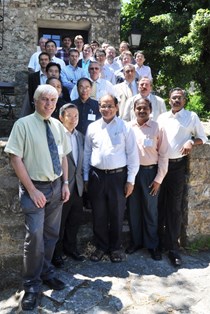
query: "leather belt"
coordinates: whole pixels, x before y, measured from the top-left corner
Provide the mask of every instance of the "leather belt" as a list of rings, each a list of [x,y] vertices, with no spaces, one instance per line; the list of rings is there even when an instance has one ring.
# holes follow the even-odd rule
[[[41,181],[31,180],[34,184],[43,185],[55,183],[59,178],[60,180],[60,177],[55,180],[53,181]]]
[[[173,159],[169,159],[169,162],[174,163],[182,161],[184,157],[180,157],[180,158]]]
[[[158,164],[155,164],[151,165],[140,165],[140,168],[147,169],[152,169],[158,166],[156,165]]]
[[[127,167],[123,167],[114,169],[99,169],[95,167],[92,167],[93,170],[102,172],[106,174],[113,174],[123,172],[126,168]]]

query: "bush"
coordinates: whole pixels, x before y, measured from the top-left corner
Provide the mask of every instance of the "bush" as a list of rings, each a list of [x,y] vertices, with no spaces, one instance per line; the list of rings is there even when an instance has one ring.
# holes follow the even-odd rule
[[[209,119],[210,117],[210,113],[205,110],[205,106],[202,95],[199,93],[197,92],[193,94],[189,94],[188,97],[187,103],[185,108],[188,110],[193,111],[201,118],[205,120]]]

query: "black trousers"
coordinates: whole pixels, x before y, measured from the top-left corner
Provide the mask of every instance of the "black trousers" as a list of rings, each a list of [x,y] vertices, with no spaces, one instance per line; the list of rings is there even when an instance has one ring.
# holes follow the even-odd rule
[[[182,213],[182,204],[185,181],[186,168],[187,158],[183,157],[182,161],[176,162],[169,162],[168,172],[162,183],[158,200],[158,216],[159,214],[158,223],[160,245],[167,250],[177,250],[179,247],[179,238],[181,233]]]
[[[140,168],[136,176],[134,188],[133,193],[129,196],[128,201],[128,213],[130,230],[131,234],[132,244],[137,247],[141,247],[142,246],[149,249],[155,249],[158,245],[159,241],[158,236],[158,210],[157,206],[158,202],[158,195],[154,196],[150,195],[151,188],[149,188],[150,184],[154,179],[157,173],[157,165],[150,169],[146,169],[140,166]]]
[[[106,174],[104,171],[98,170],[94,168],[90,170],[89,179],[88,192],[93,212],[93,230],[95,238],[97,248],[101,249],[106,252],[111,251],[119,250],[121,248],[122,240],[122,232],[124,213],[126,204],[126,200],[124,192],[124,189],[127,177],[127,170],[125,167],[122,172],[110,174]]]
[[[78,194],[76,186],[71,194],[69,201],[63,204],[61,223],[59,237],[59,239],[56,245],[54,253],[54,256],[59,256],[63,254],[63,252],[73,252],[77,247],[77,234],[81,223],[83,207],[83,199]]]

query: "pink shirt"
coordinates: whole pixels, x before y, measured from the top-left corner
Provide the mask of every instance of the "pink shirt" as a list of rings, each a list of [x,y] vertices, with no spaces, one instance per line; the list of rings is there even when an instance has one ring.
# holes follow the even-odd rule
[[[131,121],[130,124],[134,131],[138,148],[139,157],[139,161],[140,165],[151,165],[158,164],[158,169],[157,174],[154,180],[155,181],[161,184],[163,179],[167,173],[168,167],[168,158],[167,153],[168,147],[168,143],[166,135],[163,129],[159,128],[158,123],[149,119],[148,121],[141,126],[138,124],[136,120]]]

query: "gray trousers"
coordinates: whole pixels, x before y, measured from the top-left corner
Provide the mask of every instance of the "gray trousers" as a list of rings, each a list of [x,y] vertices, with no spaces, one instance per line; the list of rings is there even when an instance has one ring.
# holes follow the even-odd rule
[[[37,208],[26,190],[21,185],[20,192],[20,200],[22,209],[25,216],[25,222],[26,234],[24,244],[23,269],[23,285],[26,292],[39,292],[42,281],[54,277],[54,268],[51,263],[52,258],[55,246],[59,236],[59,232],[61,217],[63,203],[61,199],[61,181],[60,178],[51,183],[34,182],[35,187],[45,195],[47,202],[44,208]]]

